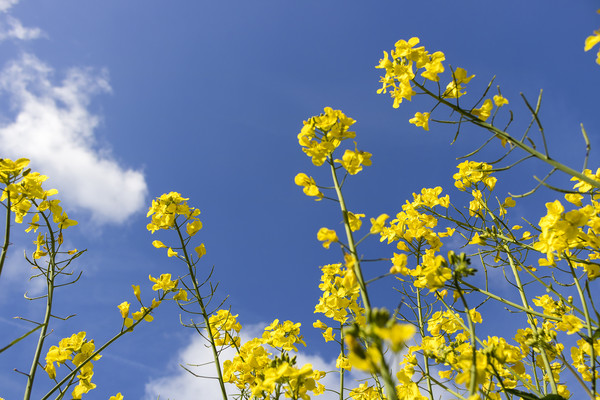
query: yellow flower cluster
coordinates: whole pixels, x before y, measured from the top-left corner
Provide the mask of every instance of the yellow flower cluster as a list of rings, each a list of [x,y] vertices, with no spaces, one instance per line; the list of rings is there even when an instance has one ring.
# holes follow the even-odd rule
[[[600,372],[597,368],[594,375],[590,367],[590,361],[593,356],[597,357],[600,353],[600,339],[593,340],[593,345],[584,339],[579,339],[577,342],[577,346],[571,347],[571,357],[573,361],[573,365],[581,375],[582,379],[589,382],[593,379],[597,380],[600,379]]]
[[[565,208],[559,200],[552,202],[546,203],[547,214],[540,219],[538,224],[541,231],[533,245],[535,249],[546,256],[538,261],[540,265],[555,265],[557,260],[564,258],[572,258],[576,260],[572,265],[576,267],[583,267],[590,280],[600,276],[600,266],[593,261],[600,259],[600,238],[598,234],[600,230],[600,202],[592,198],[590,204],[565,212]],[[587,256],[582,257],[581,250],[588,250]],[[573,258],[575,252],[579,254]]]
[[[497,181],[495,177],[491,176],[491,172],[492,166],[484,162],[464,161],[457,166],[459,172],[453,175],[455,182],[455,187],[463,191],[472,186],[476,186],[480,182],[484,183],[489,190],[493,190]]]
[[[344,324],[350,319],[354,320],[360,324],[364,323],[364,309],[359,305],[358,300],[360,295],[360,291],[356,277],[352,269],[339,263],[327,265],[322,267],[321,283],[318,285],[322,293],[314,312],[323,314],[327,317]],[[327,326],[323,323],[320,328],[327,330]]]
[[[421,248],[423,252],[421,259],[421,264],[413,269],[407,268],[407,254],[394,254],[392,261],[391,273],[398,273],[414,277],[414,286],[421,288],[428,288],[432,291],[443,287],[446,281],[453,277],[444,257],[435,253],[442,247],[441,237],[451,236],[455,230],[449,229],[444,232],[435,232],[438,222],[436,217],[427,213],[421,213],[419,209],[427,210],[437,206],[448,208],[450,200],[448,195],[441,197],[442,187],[431,188],[423,188],[420,194],[413,193],[413,202],[406,202],[402,207],[402,211],[398,213],[388,226],[383,226],[380,231],[381,241],[387,240],[388,244],[397,241],[397,248],[402,251],[408,251],[412,248]],[[430,248],[423,248],[426,243]]]
[[[241,324],[237,320],[238,315],[232,315],[229,310],[220,309],[209,318],[209,327],[216,345],[221,346],[232,344],[239,348],[240,344],[240,340],[239,333],[241,329]]]
[[[62,339],[59,343],[59,346],[52,346],[47,353],[45,370],[51,379],[55,379],[56,375],[55,362],[59,366],[70,360],[77,368],[95,352],[95,346],[93,340],[86,340],[86,332],[80,332],[77,334],[73,334],[71,337]],[[93,374],[93,366],[90,360],[79,369],[78,382],[72,392],[72,399],[81,399],[82,395],[97,387],[91,381]],[[91,360],[97,360],[101,358],[101,355],[96,355]]]
[[[3,190],[0,198],[0,202],[9,201],[10,205],[11,211],[15,213],[15,222],[22,223],[24,217],[28,214],[35,203],[37,209],[26,231],[36,231],[39,226],[39,214],[36,212],[51,211],[53,222],[57,223],[59,229],[65,229],[71,226],[78,225],[76,221],[69,219],[66,213],[59,204],[61,200],[48,200],[48,197],[58,193],[57,189],[44,190],[41,184],[49,178],[36,172],[31,172],[31,169],[25,169],[29,164],[30,160],[22,158],[15,161],[8,159],[0,159],[0,182],[6,186]]]
[[[394,100],[393,107],[397,109],[404,99],[410,101],[412,96],[416,94],[414,90],[411,82],[415,77],[414,69],[424,69],[421,74],[422,77],[430,81],[439,82],[438,74],[444,72],[444,67],[442,63],[445,59],[445,55],[438,51],[432,54],[428,53],[423,46],[419,47],[414,47],[421,41],[416,36],[406,41],[402,40],[396,41],[395,48],[390,53],[392,59],[390,60],[387,52],[384,51],[384,58],[380,60],[379,65],[375,68],[385,69],[386,75],[379,80],[384,85],[378,91],[378,93],[386,93],[388,89],[391,89],[390,94]]]
[[[376,92],[383,93],[390,91],[393,102],[393,107],[397,109],[403,100],[411,101],[412,97],[417,94],[415,87],[421,88],[423,93],[427,93],[435,97],[435,95],[424,88],[426,81],[439,82],[439,75],[446,70],[442,62],[446,60],[444,53],[437,51],[431,54],[422,46],[416,47],[420,42],[419,38],[413,37],[407,41],[399,40],[395,45],[395,49],[391,50],[390,55],[384,50],[384,56],[375,68],[384,69],[387,73],[379,79],[383,86]],[[458,67],[452,71],[452,78],[441,95],[441,99],[457,99],[466,94],[465,85],[476,75],[469,75],[465,69]],[[481,107],[470,109],[470,114],[484,122],[491,116],[494,103],[498,108],[509,103],[500,93],[491,99],[485,99]],[[428,131],[429,129],[430,112],[417,112],[409,122]],[[420,84],[414,79],[418,70],[422,70],[421,75],[425,80]]]
[[[177,191],[164,194],[152,201],[152,204],[146,216],[151,218],[151,222],[147,225],[147,229],[152,233],[161,229],[173,229],[178,231],[185,224],[187,235],[191,237],[197,234],[202,228],[202,223],[197,217],[200,213],[199,209],[187,205],[188,198],[183,198]],[[167,253],[168,257],[180,257],[177,251],[157,239],[151,243],[156,248],[167,248]],[[202,243],[194,249],[198,258],[202,258],[206,253],[205,245]],[[186,219],[180,224],[177,223],[177,217],[180,215]]]
[[[147,225],[147,229],[153,233],[160,229],[170,229],[175,227],[176,219],[178,215],[184,216],[188,222],[187,230],[189,235],[192,236],[203,227],[197,216],[200,214],[200,210],[187,205],[188,198],[183,198],[180,193],[174,192],[164,194],[152,201],[152,204],[146,216],[151,218],[151,222]]]
[[[303,147],[303,151],[311,158],[314,165],[321,166],[325,161],[341,143],[344,139],[350,139],[355,137],[355,132],[349,130],[350,126],[356,122],[355,120],[346,116],[339,110],[334,110],[330,107],[325,107],[322,115],[310,117],[308,121],[304,121],[304,125],[301,131],[298,135],[299,144]]]
[[[237,347],[238,352],[232,360],[226,360],[223,364],[223,373],[224,381],[235,384],[240,390],[250,392],[254,398],[266,398],[273,393],[284,394],[286,398],[302,399],[306,400],[310,399],[309,392],[318,395],[324,393],[325,387],[317,381],[326,376],[324,372],[313,370],[312,365],[308,364],[298,368],[294,357],[288,355],[288,351],[297,351],[296,344],[305,344],[299,332],[300,324],[287,321],[281,324],[276,320],[265,328],[262,338],[255,338]],[[238,323],[232,322],[230,330],[238,332],[241,328]],[[267,345],[276,350],[280,355],[276,357],[266,349]],[[227,319],[232,317],[235,321],[235,317],[228,314]]]

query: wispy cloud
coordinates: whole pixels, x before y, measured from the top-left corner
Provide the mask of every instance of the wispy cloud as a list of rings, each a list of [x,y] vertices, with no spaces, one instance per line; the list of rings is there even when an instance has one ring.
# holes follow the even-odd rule
[[[0,0],[0,12],[7,12],[11,7],[19,2],[19,0]]]
[[[19,2],[19,0],[0,0],[0,24],[0,42],[7,39],[30,40],[46,36],[41,29],[36,27],[31,28],[23,26],[21,21],[8,14],[10,8]]]
[[[46,186],[59,189],[59,197],[67,202],[70,207],[77,207],[91,212],[93,220],[99,223],[120,223],[144,206],[147,187],[143,174],[139,171],[121,166],[111,155],[110,149],[98,147],[94,135],[94,130],[99,122],[99,117],[88,110],[91,98],[95,94],[111,91],[106,72],[80,68],[72,68],[58,85],[52,82],[53,69],[31,54],[24,54],[21,58],[10,62],[0,73],[0,92],[8,96],[13,113],[11,118],[4,117],[4,122],[0,124],[0,140],[1,156],[15,158],[25,157],[31,159],[33,169],[51,177]]]
[[[26,27],[21,23],[21,21],[11,16],[7,15],[8,16],[4,16],[4,20],[0,22],[0,41],[8,39],[29,40],[45,37],[44,33],[41,29],[36,27],[32,28]]]

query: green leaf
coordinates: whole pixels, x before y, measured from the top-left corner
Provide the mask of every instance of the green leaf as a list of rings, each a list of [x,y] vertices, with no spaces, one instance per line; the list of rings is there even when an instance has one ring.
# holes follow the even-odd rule
[[[526,392],[515,389],[506,389],[505,391],[513,395],[518,396],[525,400],[541,400],[536,395]],[[551,399],[547,399],[545,400],[549,400]]]
[[[541,400],[566,400],[565,398],[557,394],[549,394],[542,398]]]

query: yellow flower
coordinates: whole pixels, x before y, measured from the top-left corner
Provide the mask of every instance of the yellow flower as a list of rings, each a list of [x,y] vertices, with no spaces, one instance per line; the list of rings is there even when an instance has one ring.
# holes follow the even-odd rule
[[[501,95],[494,95],[493,99],[494,103],[497,107],[501,107],[504,105],[509,104],[509,101]]]
[[[593,48],[596,44],[600,43],[600,30],[596,30],[598,31],[594,31],[594,34],[586,38],[584,47],[584,51],[588,51]],[[597,57],[596,61],[600,66],[600,50],[598,53],[598,57]]]
[[[132,286],[134,293],[135,296],[139,302],[141,302],[140,293],[141,295],[140,286],[138,285],[132,285]]]
[[[481,244],[485,245],[485,241],[481,239],[478,233],[475,233],[472,238],[470,242],[467,244]]]
[[[189,236],[194,236],[201,228],[202,230],[202,223],[200,220],[196,219],[195,220],[188,222],[187,227],[186,225],[186,230]]]
[[[180,301],[186,301],[188,300],[188,296],[187,291],[183,290],[185,289],[180,289],[178,293],[173,297],[173,300]]]
[[[386,214],[380,214],[376,219],[372,218],[370,220],[372,227],[371,225],[370,233],[373,234],[380,233],[384,227],[386,220],[390,217]]]
[[[118,305],[118,309],[119,309],[122,316],[125,320],[129,314],[130,303],[129,303],[126,301]]]
[[[407,267],[406,269],[407,261],[407,255],[405,254],[398,254],[394,253],[392,260],[393,265],[390,270],[390,273],[395,274],[401,273],[405,275],[408,275],[410,271]]]
[[[204,243],[202,243],[194,249],[196,251],[198,258],[202,258],[206,253],[206,249]]]
[[[427,131],[429,130],[429,126],[428,126],[430,114],[431,113],[427,112],[423,113],[417,112],[413,118],[408,121],[413,124],[414,124],[418,127],[423,127],[424,130]]]
[[[167,246],[160,241],[158,240],[156,240],[152,242],[152,245],[156,248],[166,248]]]
[[[146,307],[141,307],[139,311],[135,312],[131,315],[134,320],[139,320],[143,317],[145,321],[150,322],[154,321],[153,320],[153,316],[148,313],[147,315],[146,313],[150,310],[150,309]]]
[[[567,334],[570,335],[576,333],[583,328],[583,322],[577,317],[571,314],[566,314],[562,316],[562,322],[557,323],[556,327],[558,330],[567,331]]]
[[[123,400],[123,395],[120,393],[118,393],[114,396],[112,396],[108,399],[111,400]]]
[[[328,249],[329,248],[331,243],[339,241],[336,232],[327,228],[323,227],[318,231],[317,235],[317,239],[320,241],[324,242],[323,247]]]
[[[175,251],[170,247],[169,247],[167,251],[168,257],[175,257],[173,256],[177,257],[178,255],[179,254]]]
[[[477,109],[474,109],[470,112],[481,120],[486,121],[488,119],[491,114],[491,111],[493,107],[492,102],[490,99],[486,99],[481,107]]]
[[[449,98],[458,98],[467,93],[463,91],[464,87],[462,85],[463,83],[467,83],[476,75],[467,76],[467,72],[465,69],[458,67],[454,72],[452,81],[447,85],[443,96]]]
[[[151,289],[155,291],[162,290],[168,292],[174,290],[178,284],[178,280],[172,281],[171,278],[171,274],[161,274],[158,279],[153,277],[149,274],[149,280],[155,283]]]
[[[359,218],[365,217],[365,214],[355,214],[351,212],[348,212],[347,214],[349,226],[350,226],[351,231],[357,231],[361,228],[362,222]]]
[[[360,151],[356,148],[356,142],[355,144],[355,150],[346,150],[341,160],[337,159],[335,161],[341,164],[347,171],[350,175],[354,175],[363,170],[363,166],[371,166],[371,153]]]
[[[313,196],[317,197],[317,201],[322,199],[323,195],[316,184],[314,178],[310,177],[303,173],[298,173],[294,180],[296,185],[303,186],[303,192],[308,196]]]

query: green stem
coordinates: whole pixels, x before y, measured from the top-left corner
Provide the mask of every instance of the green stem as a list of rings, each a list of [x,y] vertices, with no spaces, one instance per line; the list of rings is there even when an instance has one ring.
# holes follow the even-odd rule
[[[10,194],[6,188],[5,190],[7,193],[7,201],[6,210],[7,208],[6,219],[5,234],[4,243],[2,247],[2,251],[0,255],[0,275],[1,275],[5,261],[9,245],[10,235],[10,227],[11,207]]]
[[[449,107],[474,124],[483,128],[491,132],[502,139],[506,140],[512,144],[553,167],[569,175],[587,183],[596,188],[600,188],[600,182],[590,178],[583,174],[557,161],[514,138],[506,132],[499,129],[492,125],[481,120],[469,112],[444,99],[433,93],[417,82],[413,78],[412,82],[427,94],[443,104]]]
[[[360,289],[361,297],[365,310],[367,318],[369,318],[371,308],[369,299],[358,256],[355,243],[348,219],[348,212],[337,176],[333,158],[330,154],[328,159],[331,169],[332,178],[334,182],[334,185],[339,202],[343,217],[346,235],[348,242],[348,248],[351,254],[354,258],[354,263],[353,270],[356,276]]]
[[[339,400],[344,400],[344,386],[345,370],[343,366],[344,365],[341,365],[339,371],[340,376],[339,395]],[[340,351],[341,357],[345,357],[344,338],[343,327],[341,322],[340,325]]]
[[[46,215],[42,212],[40,212],[46,223],[50,238],[50,248],[48,249],[48,253],[47,286],[46,308],[44,318],[38,339],[38,340],[27,381],[26,388],[24,395],[24,400],[29,400],[32,392],[35,376],[41,355],[48,329],[51,316],[53,301],[54,285],[54,281],[56,277],[56,241],[50,221]]]
[[[569,266],[582,304],[586,321],[586,327],[589,338],[593,338],[593,334],[590,313],[578,278],[570,261],[569,262]],[[597,395],[596,380],[595,378],[596,374],[596,360],[595,349],[593,343],[590,347],[590,361],[592,373],[592,382],[591,380],[593,396]],[[577,379],[580,376],[576,375]],[[587,387],[583,387],[587,390]],[[593,398],[592,395],[589,396]]]
[[[175,227],[178,234],[184,255],[184,261],[188,267],[188,271],[193,284],[196,299],[201,308],[201,313],[203,317],[207,332],[214,360],[221,392],[224,400],[227,400],[227,393],[225,388],[224,381],[219,358],[219,353],[216,347],[215,341],[211,328],[210,330],[209,317],[202,296],[201,296],[194,268],[194,264],[192,263],[188,254],[186,244],[181,233],[180,227],[175,222]]]
[[[458,292],[464,307],[467,320],[468,324],[468,328],[472,345],[472,364],[470,368],[470,372],[469,391],[470,396],[476,394],[477,390],[477,348],[477,344],[475,330],[473,322],[470,313],[470,311],[465,298],[463,292],[458,284],[458,279],[455,274],[455,287]]]
[[[515,283],[518,289],[523,305],[526,309],[531,309],[528,302],[521,280],[509,249],[505,244],[505,251],[508,257],[509,263],[515,279]],[[551,369],[546,350],[540,346],[539,349],[549,381],[553,395],[558,393],[558,392],[552,369]],[[537,326],[534,322],[531,313],[528,312],[528,321],[534,333],[538,335],[538,330]]]
[[[420,294],[421,290],[416,290],[417,296],[418,315],[417,313],[418,321],[419,331],[421,338],[425,337],[424,325],[422,312],[422,303]],[[429,364],[429,358],[424,352],[423,354],[425,370],[427,379],[427,384],[429,395],[430,400],[434,400],[433,395],[433,390],[431,380]]]
[[[481,289],[462,280],[459,281],[466,286],[473,290],[483,294],[489,297],[499,301],[505,304],[530,314],[538,316],[548,320],[561,321],[562,319],[555,316],[548,315],[531,309],[526,308],[503,298],[485,290]]]

